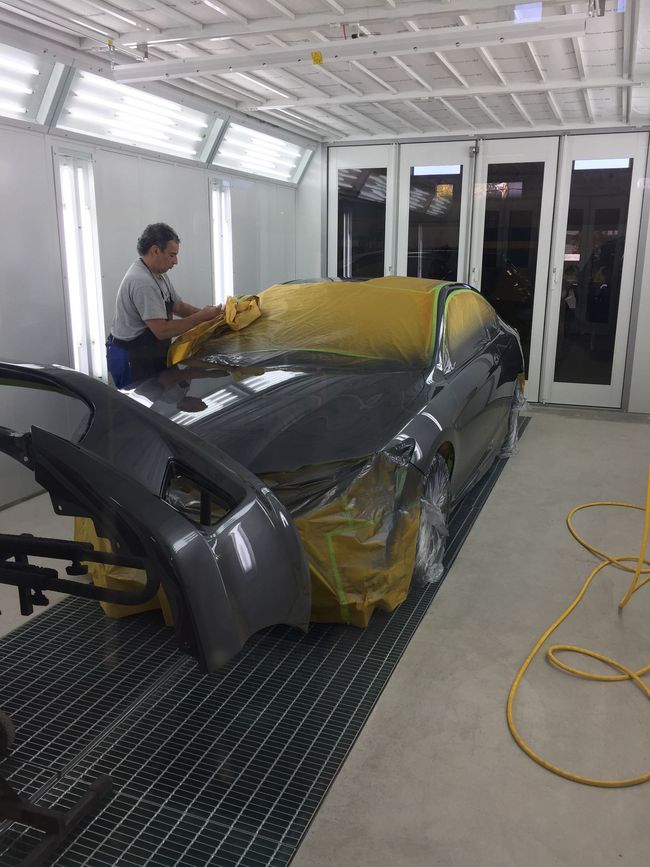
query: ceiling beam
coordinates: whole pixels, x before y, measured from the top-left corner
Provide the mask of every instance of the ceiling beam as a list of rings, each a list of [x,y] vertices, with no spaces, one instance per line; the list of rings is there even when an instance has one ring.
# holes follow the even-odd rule
[[[484,64],[487,68],[497,79],[503,85],[507,84],[506,79],[500,70],[490,52],[486,49],[479,46],[476,50]],[[458,19],[460,23],[466,26],[470,25],[472,23],[468,16],[459,14]]]
[[[635,76],[639,36],[639,22],[640,12],[637,0],[627,0],[624,15],[623,42],[623,74],[632,80]],[[626,122],[630,123],[632,111],[633,91],[627,90],[624,94],[624,118]]]
[[[80,40],[87,38],[94,48],[98,44],[106,44],[107,38],[116,39],[120,33],[111,27],[98,27],[94,22],[87,24],[82,19],[63,7],[54,3],[49,3],[44,0],[23,0],[19,3],[7,2],[1,4],[2,8],[51,27],[56,30],[61,30],[72,34]]]
[[[520,115],[524,118],[530,126],[535,126],[534,122],[530,115],[521,102],[515,94],[510,93],[508,94]]]
[[[477,96],[475,99],[478,104],[483,112],[489,116],[497,126],[504,128],[506,126],[491,108],[486,104],[482,98]]]
[[[549,105],[557,121],[562,125],[564,124],[564,120],[557,102],[553,93],[549,92],[546,92],[546,98]]]
[[[22,39],[38,36],[45,38],[74,51],[79,51],[81,40],[78,33],[61,25],[55,26],[45,18],[27,13],[23,10],[19,10],[12,4],[0,2],[0,35],[5,42],[16,47],[22,47]],[[34,50],[36,46],[31,46],[27,50]],[[96,46],[94,39],[91,43]]]
[[[504,87],[496,84],[478,85],[466,89],[456,86],[431,90],[422,89],[396,92],[396,94],[378,93],[358,95],[348,94],[327,98],[309,97],[287,102],[270,101],[259,105],[250,105],[242,104],[238,109],[244,111],[265,111],[272,108],[294,106],[298,108],[317,105],[341,105],[416,99],[420,100],[439,97],[445,98],[505,95],[580,90],[587,88],[637,87],[645,85],[642,81],[633,82],[624,77],[613,77],[599,79],[595,78],[587,81],[548,80],[544,82],[511,83]]]
[[[389,21],[440,14],[449,14],[449,0],[413,0],[391,7],[384,5],[372,5],[346,9],[341,4],[338,14],[334,2],[330,2],[331,10],[314,13],[298,14],[292,19],[276,17],[269,17],[249,20],[215,0],[215,4],[226,10],[236,23],[220,19],[219,23],[168,28],[164,32],[164,38],[184,40],[218,38],[228,36],[235,37],[328,27],[332,24],[367,23],[377,20]],[[456,0],[458,8],[454,10],[455,14],[494,9],[494,0]],[[145,29],[129,31],[120,37],[121,44],[147,42],[152,34]],[[522,0],[499,0],[498,7],[508,7],[516,5]]]
[[[296,14],[290,10],[283,4],[277,0],[267,0],[267,4],[268,3],[279,11],[283,15],[294,22],[296,18]]]
[[[312,66],[312,52],[319,51],[324,64],[420,52],[475,48],[479,46],[519,43],[576,36],[586,31],[587,14],[549,17],[534,23],[512,22],[499,22],[471,25],[467,27],[441,28],[346,40],[310,43],[293,48],[273,47],[258,48],[241,57],[217,55],[208,57],[126,64],[115,67],[114,80],[124,83],[137,81],[160,80],[212,72],[250,71],[296,64]]]
[[[444,56],[439,52],[433,52],[433,55],[436,59],[464,88],[468,88],[468,82]]]
[[[409,100],[408,100],[403,103],[427,121],[427,122],[432,123],[446,132],[449,132],[449,128],[441,122],[430,115],[414,102]]]
[[[412,122],[405,119],[398,113],[392,110],[388,109],[382,104],[376,103],[374,106],[393,120],[396,120],[400,126],[399,128],[406,126],[411,129],[416,131],[419,135],[423,133],[422,128]]]
[[[391,56],[391,60],[402,69],[406,72],[408,76],[419,83],[423,88],[430,90],[432,89],[430,84],[410,67],[410,66],[396,56]]]
[[[509,135],[525,138],[542,134],[565,134],[569,131],[577,131],[582,130],[594,132],[594,125],[586,123],[573,123],[561,126],[556,123],[545,123],[536,125],[534,129],[530,127],[508,127]],[[435,136],[435,140],[445,140],[456,141],[459,136],[470,140],[478,137],[495,135],[499,137],[503,137],[503,132],[500,128],[496,130],[492,127],[482,126],[469,130],[455,130],[444,135],[440,131],[433,128],[424,132],[423,137]],[[386,136],[365,134],[367,135],[350,136],[345,139],[345,144],[363,144],[386,141]],[[406,132],[391,136],[391,140],[400,142],[404,141],[411,142],[420,140]],[[606,124],[601,131],[610,131],[614,129],[626,130],[626,124],[619,120]]]
[[[377,74],[358,61],[354,60],[350,61],[350,63],[361,72],[376,82],[387,91],[393,94],[397,93],[397,89],[387,82]]]
[[[446,99],[437,96],[437,99],[445,108],[448,111],[453,115],[467,127],[470,129],[474,129],[475,125],[470,123],[465,116],[451,105]]]
[[[84,3],[92,8],[104,13],[108,12],[113,17],[120,19],[126,23],[130,23],[144,29],[150,33],[156,34],[160,32],[159,30],[137,14],[130,11],[114,5],[106,0],[102,0],[102,2],[95,2],[95,0],[84,0]]]

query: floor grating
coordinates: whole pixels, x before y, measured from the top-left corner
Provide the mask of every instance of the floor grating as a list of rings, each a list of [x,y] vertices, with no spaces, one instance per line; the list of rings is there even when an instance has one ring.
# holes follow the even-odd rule
[[[434,585],[413,587],[406,601],[393,613],[376,612],[366,630],[334,625],[314,625],[307,635],[279,626],[256,635],[227,667],[206,677],[199,674],[192,661],[175,649],[172,633],[155,613],[116,621],[106,619],[96,603],[70,597],[0,641],[0,707],[10,713],[18,729],[17,745],[2,769],[24,793],[44,804],[66,807],[100,774],[110,774],[116,794],[58,855],[56,867],[146,867],[208,867],[282,867],[290,861],[318,807],[443,580]],[[453,513],[445,561],[446,574],[504,466],[502,459]],[[0,825],[0,865],[17,866],[39,835],[18,825]]]

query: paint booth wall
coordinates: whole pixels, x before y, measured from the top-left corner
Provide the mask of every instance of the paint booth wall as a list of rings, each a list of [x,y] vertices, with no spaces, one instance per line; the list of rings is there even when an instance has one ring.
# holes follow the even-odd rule
[[[3,264],[0,273],[0,358],[24,362],[70,364],[65,287],[55,180],[55,153],[75,153],[93,157],[103,301],[107,334],[110,329],[115,298],[123,274],[136,256],[135,241],[147,222],[164,221],[172,225],[182,239],[179,263],[170,276],[181,296],[198,307],[212,302],[212,263],[210,205],[210,178],[226,178],[231,182],[234,288],[235,295],[259,290],[273,283],[296,278],[296,249],[313,261],[317,273],[321,271],[320,220],[320,195],[300,206],[300,220],[296,220],[297,191],[289,186],[222,174],[141,154],[79,143],[72,146],[58,137],[0,124],[0,233],[3,249]],[[4,455],[0,455],[0,507],[38,491],[31,473]],[[47,424],[47,418],[28,418],[15,397],[0,391],[0,425],[23,431],[31,424]]]

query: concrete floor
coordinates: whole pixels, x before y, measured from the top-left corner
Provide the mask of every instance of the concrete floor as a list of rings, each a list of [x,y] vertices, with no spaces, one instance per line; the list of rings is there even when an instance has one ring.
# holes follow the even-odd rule
[[[536,639],[571,601],[596,561],[565,532],[565,515],[573,505],[597,499],[644,503],[650,450],[650,426],[646,417],[544,410],[534,411],[517,455],[509,462],[442,587],[330,791],[291,867],[608,867],[648,865],[648,811],[650,786],[613,790],[593,788],[565,781],[536,765],[515,746],[506,727],[504,704],[514,675]],[[650,771],[650,729],[646,699],[633,685],[586,683],[556,671],[543,659],[532,665],[514,711],[522,731],[545,757],[582,774],[618,778]],[[616,604],[628,583],[624,574],[608,568],[583,603],[556,634],[558,640],[594,648],[636,668],[650,663],[650,586],[636,594],[621,617]],[[627,510],[592,510],[577,516],[576,523],[593,542],[621,555],[638,553],[643,514]]]
[[[514,675],[535,640],[573,598],[596,561],[565,532],[565,515],[574,504],[594,500],[644,501],[650,449],[650,421],[646,416],[535,409],[517,455],[510,460],[454,565],[330,791],[291,867],[613,867],[646,867],[648,860],[648,809],[650,785],[616,790],[586,787],[560,779],[534,764],[513,743],[505,725],[505,700]],[[650,729],[646,699],[632,685],[586,683],[558,672],[541,659],[534,663],[520,691],[515,715],[523,733],[546,758],[584,775],[620,778],[650,771]],[[580,607],[556,634],[557,640],[597,649],[637,669],[650,662],[650,587],[637,593],[620,617],[616,605],[629,580],[623,573],[610,569],[603,571]],[[642,513],[626,510],[591,510],[576,517],[577,528],[595,544],[619,555],[637,554],[642,530]],[[48,498],[41,497],[0,513],[0,531],[71,532],[51,511]],[[14,592],[0,586],[0,628],[16,623],[11,614]]]

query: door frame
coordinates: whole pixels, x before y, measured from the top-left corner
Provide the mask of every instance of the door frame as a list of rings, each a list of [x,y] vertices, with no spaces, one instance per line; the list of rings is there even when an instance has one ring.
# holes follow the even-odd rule
[[[462,165],[461,216],[459,236],[457,281],[464,282],[467,271],[467,261],[469,249],[469,236],[471,220],[475,141],[474,140],[405,144],[400,147],[396,268],[396,274],[407,274],[409,223],[410,172],[414,166],[440,165]]]
[[[553,218],[553,234],[547,296],[547,311],[544,341],[543,366],[540,394],[540,402],[584,406],[620,408],[622,403],[628,341],[634,285],[645,172],[648,153],[648,133],[606,133],[598,135],[563,136],[560,145],[556,203]],[[573,164],[575,159],[605,159],[609,158],[632,158],[633,164],[627,219],[611,380],[609,385],[554,382],[555,367],[567,225]]]
[[[544,332],[553,216],[556,192],[558,153],[558,137],[481,140],[476,167],[468,283],[480,290],[481,286],[486,204],[487,172],[489,165],[503,163],[521,163],[544,162],[544,168],[538,244],[538,252],[534,282],[535,289],[528,369],[526,373],[526,395],[533,403],[538,400],[542,366],[542,353],[544,342]]]
[[[395,274],[395,224],[397,189],[397,167],[399,156],[399,144],[371,145],[336,147],[328,147],[328,178],[327,275],[332,278],[337,278],[338,253],[338,169],[357,168],[385,168],[387,172],[386,197],[384,274]]]

